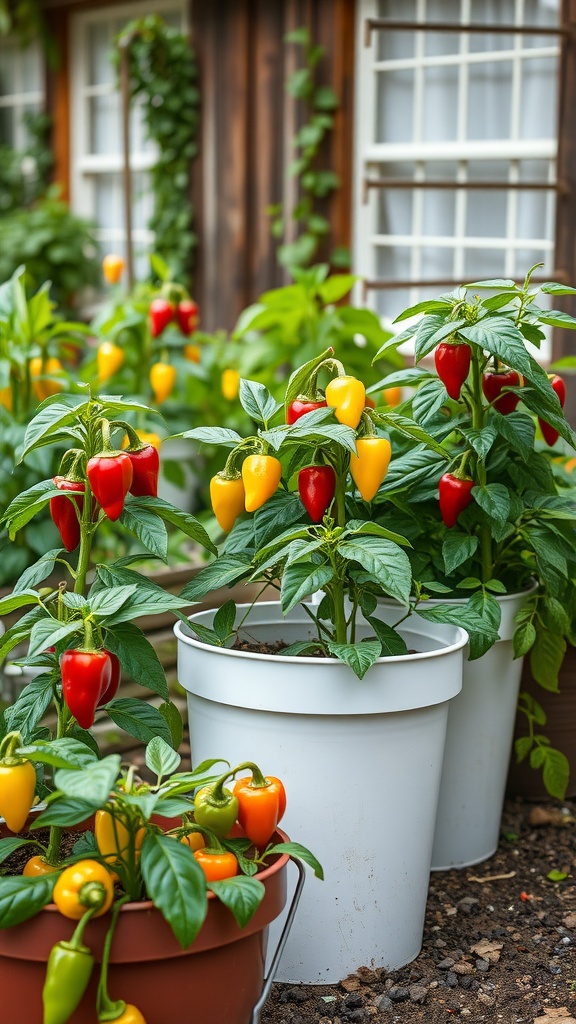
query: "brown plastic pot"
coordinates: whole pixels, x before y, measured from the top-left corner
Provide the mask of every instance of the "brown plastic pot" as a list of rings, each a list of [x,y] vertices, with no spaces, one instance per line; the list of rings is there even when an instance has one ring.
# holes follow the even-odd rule
[[[532,677],[527,658],[524,666],[520,689],[529,693],[545,711],[547,718],[546,725],[537,728],[550,740],[552,746],[565,754],[570,764],[570,776],[565,797],[572,798],[576,796],[576,648],[568,647],[559,674],[559,692],[549,692],[540,687]],[[542,771],[530,768],[529,758],[517,764],[513,750],[507,784],[507,792],[509,796],[518,796],[531,800],[550,799],[542,780]],[[517,713],[514,740],[528,734],[526,718],[522,713]]]
[[[108,988],[111,999],[122,999],[137,1006],[150,1024],[197,1024],[200,1020],[214,1024],[249,1024],[264,989],[265,962],[269,924],[282,912],[286,902],[288,855],[279,855],[258,877],[265,887],[265,896],[256,913],[245,928],[240,929],[229,910],[210,892],[207,918],[198,937],[188,949],[183,950],[159,911],[149,901],[127,904],[121,909],[112,947]],[[48,956],[54,943],[72,936],[74,923],[62,917],[52,903],[30,920],[12,928],[0,930],[0,990],[2,994],[2,1019],[11,1024],[42,1024],[42,990]],[[96,1024],[96,992],[99,973],[96,965],[89,987],[79,1008],[70,1019],[70,1024]],[[109,914],[87,925],[84,939],[99,964],[101,957]],[[272,841],[285,842],[289,838],[279,830]]]

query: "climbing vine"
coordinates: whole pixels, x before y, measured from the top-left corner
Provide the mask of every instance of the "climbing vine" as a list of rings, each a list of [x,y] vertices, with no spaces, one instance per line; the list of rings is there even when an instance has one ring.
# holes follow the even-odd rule
[[[284,41],[302,46],[304,65],[291,75],[286,84],[286,90],[292,97],[303,102],[306,109],[306,121],[299,129],[292,143],[298,154],[287,171],[298,180],[298,200],[290,212],[281,203],[268,207],[267,212],[272,217],[271,232],[275,238],[281,239],[285,236],[287,216],[295,221],[301,229],[296,241],[278,246],[278,261],[290,270],[310,264],[314,258],[321,241],[329,232],[330,224],[326,217],[318,212],[318,200],[324,199],[340,186],[340,179],[333,170],[319,168],[317,159],[321,145],[334,124],[334,112],[340,104],[333,89],[325,85],[318,85],[316,81],[316,68],[326,49],[312,43],[308,28],[301,27],[285,35]],[[347,249],[339,247],[330,255],[333,266],[347,267],[350,263],[350,257]]]
[[[118,67],[120,45],[128,45],[131,100],[142,101],[144,122],[148,138],[154,140],[158,147],[158,159],[150,174],[154,198],[154,212],[149,225],[155,236],[154,250],[170,265],[172,278],[190,286],[194,250],[197,240],[193,227],[193,207],[189,194],[189,179],[190,163],[198,153],[197,138],[200,100],[196,59],[188,40],[181,32],[169,26],[159,16],[154,15],[129,22],[117,38],[113,59]]]

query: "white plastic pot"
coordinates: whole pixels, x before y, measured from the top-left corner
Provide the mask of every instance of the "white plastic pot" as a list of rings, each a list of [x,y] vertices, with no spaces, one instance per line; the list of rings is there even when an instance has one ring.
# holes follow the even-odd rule
[[[500,639],[488,652],[475,661],[464,660],[463,686],[460,693],[450,705],[444,760],[432,856],[432,870],[440,870],[473,865],[491,857],[497,849],[509,762],[511,755],[516,709],[524,658],[513,659],[514,618],[532,591],[497,597],[501,608]]]
[[[421,948],[433,832],[449,702],[460,691],[465,632],[456,627],[427,623],[415,616],[402,630],[412,655],[379,659],[361,682],[346,665],[334,659],[278,656],[218,648],[199,642],[185,625],[177,623],[179,681],[187,691],[192,760],[195,764],[207,757],[224,756],[233,764],[255,760],[266,774],[277,775],[285,781],[289,801],[283,827],[314,852],[324,867],[325,882],[309,878],[276,978],[309,983],[335,983],[360,966],[373,964],[393,969],[413,960]],[[283,617],[278,603],[257,603],[249,613],[240,634],[271,642],[280,639],[290,643],[313,634],[311,621],[301,606]],[[214,612],[191,615],[191,621],[210,626]],[[239,606],[238,622],[250,606]],[[397,618],[397,609],[389,611],[389,622]]]

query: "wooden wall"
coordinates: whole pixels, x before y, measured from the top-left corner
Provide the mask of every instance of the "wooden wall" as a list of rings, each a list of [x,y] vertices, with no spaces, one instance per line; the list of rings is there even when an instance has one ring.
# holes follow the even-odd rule
[[[300,48],[283,40],[286,31],[308,24],[314,41],[326,47],[326,55],[319,68],[319,80],[333,87],[342,102],[335,128],[322,155],[322,165],[338,172],[343,185],[326,205],[332,226],[331,245],[350,245],[353,36],[354,0],[214,0],[192,5],[193,40],[199,60],[202,103],[200,157],[193,166],[193,184],[199,243],[195,291],[203,311],[203,323],[206,329],[233,325],[239,311],[268,288],[278,286],[286,278],[276,259],[276,243],[271,236],[266,207],[284,200],[289,208],[295,204],[294,182],[285,171],[296,155],[290,143],[302,118],[302,109],[285,91],[285,81],[297,66]]]

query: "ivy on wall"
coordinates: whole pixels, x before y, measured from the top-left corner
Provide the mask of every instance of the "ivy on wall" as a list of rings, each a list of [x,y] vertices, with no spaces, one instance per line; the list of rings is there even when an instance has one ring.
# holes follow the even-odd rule
[[[27,207],[46,191],[50,182],[54,159],[50,144],[52,120],[48,114],[28,112],[23,119],[27,130],[28,142],[25,151],[17,150],[5,143],[0,143],[0,214],[4,214],[18,207]]]
[[[185,36],[179,31],[169,26],[159,16],[153,15],[129,23],[116,39],[117,46],[127,45],[128,49],[131,100],[139,100],[142,104],[146,135],[158,145],[158,158],[151,172],[151,180],[154,197],[154,213],[149,225],[155,236],[154,250],[170,265],[172,279],[189,286],[197,237],[193,229],[193,207],[189,193],[190,164],[198,152],[197,140],[200,98],[197,65],[194,52]],[[119,65],[119,48],[113,54],[114,64]]]
[[[287,211],[282,203],[268,207],[267,212],[272,217],[271,230],[274,237],[280,239],[285,237],[287,216],[295,221],[301,230],[294,242],[281,244],[278,250],[278,261],[289,270],[309,265],[313,260],[323,238],[328,235],[330,224],[327,218],[318,211],[318,201],[324,199],[340,186],[340,179],[334,171],[318,167],[318,155],[324,139],[334,126],[334,112],[340,103],[333,89],[325,85],[318,85],[316,81],[316,69],[325,52],[324,48],[312,43],[308,28],[301,27],[285,35],[285,41],[302,47],[304,66],[296,70],[286,82],[286,91],[305,105],[306,119],[291,142],[298,154],[287,172],[298,179],[298,199],[292,211]],[[333,266],[347,267],[351,264],[348,249],[340,247],[331,252],[330,260]]]

